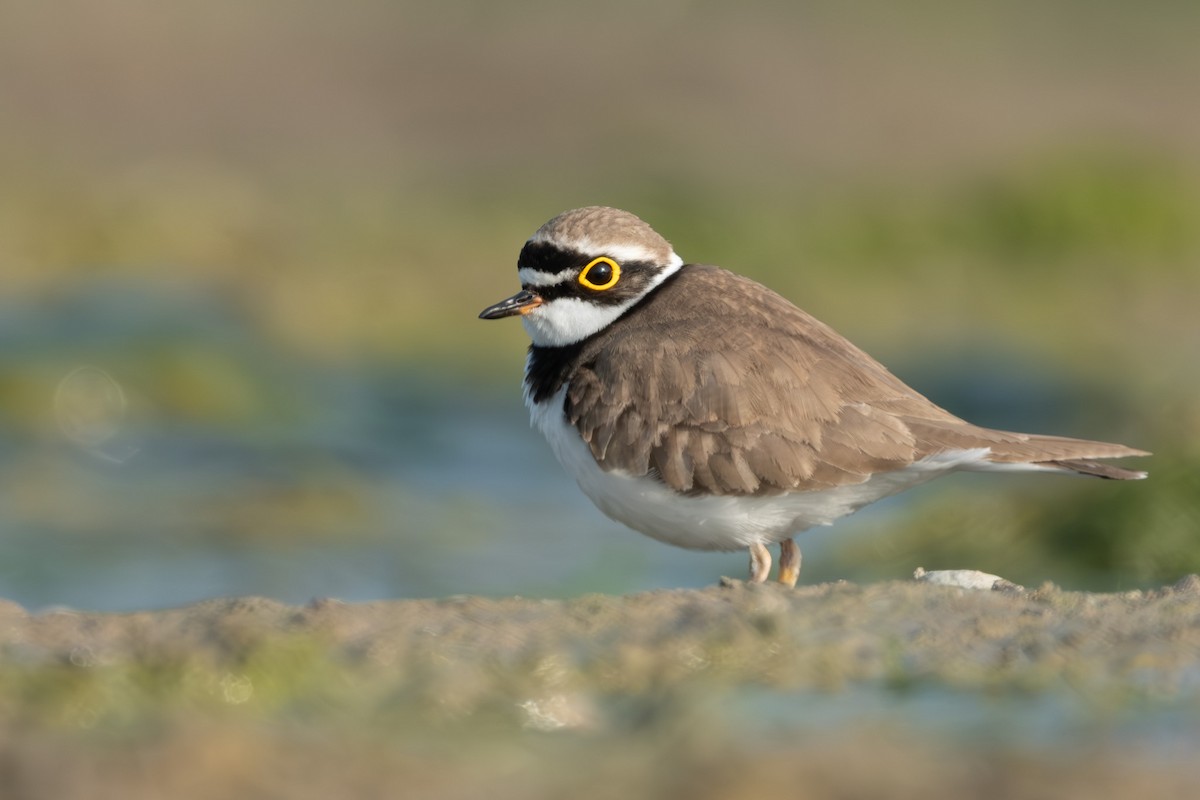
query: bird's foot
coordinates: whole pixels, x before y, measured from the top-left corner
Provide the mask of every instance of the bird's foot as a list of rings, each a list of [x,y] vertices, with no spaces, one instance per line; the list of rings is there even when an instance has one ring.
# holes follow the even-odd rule
[[[753,583],[765,583],[771,569],[772,557],[766,546],[760,543],[750,544],[750,571],[749,580]]]
[[[799,576],[801,565],[801,554],[799,548],[792,539],[786,539],[780,543],[780,556],[778,582],[790,587],[795,587]]]

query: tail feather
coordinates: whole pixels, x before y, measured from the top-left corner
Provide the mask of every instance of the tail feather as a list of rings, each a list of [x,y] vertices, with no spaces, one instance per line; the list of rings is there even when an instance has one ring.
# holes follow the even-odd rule
[[[1071,462],[1077,461],[1088,462],[1094,459],[1116,458],[1151,455],[1147,452],[1119,444],[1078,439],[1067,437],[994,431],[986,431],[993,436],[991,460],[1012,463],[1027,462],[1031,463],[1056,461]]]
[[[919,420],[906,417],[905,422],[931,450],[987,448],[986,461],[999,465],[1027,465],[1060,470],[1109,479],[1126,480],[1146,478],[1147,472],[1123,469],[1095,460],[1150,455],[1149,452],[1119,444],[1055,436],[1020,433],[981,428],[951,417],[943,420]]]
[[[1147,478],[1148,472],[1125,469],[1095,459],[1115,458],[1151,455],[1147,452],[1119,444],[1076,439],[1066,437],[1000,432],[995,432],[1001,434],[1002,440],[992,445],[992,452],[988,459],[998,463],[1025,463],[1064,470],[1083,475],[1115,480],[1133,480]]]
[[[1083,475],[1093,476],[1106,479],[1121,480],[1137,480],[1146,478],[1149,474],[1144,471],[1129,470],[1093,460],[1081,459],[1064,459],[1039,462],[1033,462],[1038,465],[1064,469]]]

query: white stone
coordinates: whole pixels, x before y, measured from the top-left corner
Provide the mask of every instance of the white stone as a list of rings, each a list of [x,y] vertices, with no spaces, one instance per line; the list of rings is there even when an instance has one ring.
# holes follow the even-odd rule
[[[918,567],[914,572],[913,576],[915,580],[932,584],[980,590],[989,590],[1013,587],[1020,588],[1001,577],[976,570],[961,569],[957,570],[943,570],[927,571],[922,567]]]

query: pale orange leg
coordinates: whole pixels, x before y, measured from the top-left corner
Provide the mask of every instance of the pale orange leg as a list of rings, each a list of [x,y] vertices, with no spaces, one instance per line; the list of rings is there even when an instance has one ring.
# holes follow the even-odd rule
[[[798,579],[801,566],[801,554],[799,548],[792,539],[787,539],[780,542],[779,582],[789,587],[794,587]]]
[[[750,545],[750,573],[749,580],[753,583],[765,583],[771,569],[772,557],[766,546],[760,543]]]

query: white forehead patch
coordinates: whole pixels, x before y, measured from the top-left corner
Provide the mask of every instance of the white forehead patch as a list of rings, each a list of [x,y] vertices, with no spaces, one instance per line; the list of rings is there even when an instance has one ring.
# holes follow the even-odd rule
[[[528,268],[519,268],[518,273],[522,287],[547,287],[565,283],[574,280],[574,276],[570,272],[565,272],[552,274]]]

